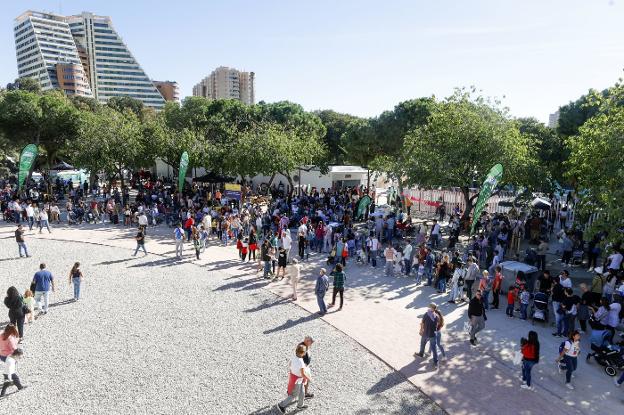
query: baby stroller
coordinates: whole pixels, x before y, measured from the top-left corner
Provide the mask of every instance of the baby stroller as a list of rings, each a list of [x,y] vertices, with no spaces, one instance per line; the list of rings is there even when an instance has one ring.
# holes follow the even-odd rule
[[[616,376],[618,370],[624,370],[624,360],[622,356],[624,349],[620,346],[608,344],[598,345],[592,342],[591,347],[592,352],[588,353],[586,357],[586,361],[589,362],[592,356],[599,364],[603,366],[606,374],[612,377]]]
[[[331,250],[328,257],[326,262],[328,266],[331,265],[332,265],[335,263],[336,253],[336,246],[334,246]]]
[[[583,263],[584,250],[581,248],[577,248],[573,251],[572,258],[572,265],[575,266],[581,266]]]
[[[548,323],[548,313],[549,315],[548,306],[548,296],[544,293],[538,291],[534,294],[532,307],[531,310],[531,314],[532,324],[535,324],[536,320],[544,323]]]

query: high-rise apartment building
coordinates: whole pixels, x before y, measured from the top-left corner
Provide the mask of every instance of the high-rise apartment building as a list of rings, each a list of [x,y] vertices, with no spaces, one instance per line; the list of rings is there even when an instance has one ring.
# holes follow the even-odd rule
[[[138,63],[112,25],[111,18],[104,16],[97,16],[87,12],[73,16],[63,16],[46,13],[28,11],[17,17],[15,23],[15,37],[19,77],[33,77],[39,81],[43,89],[59,88],[70,94],[74,93],[94,97],[103,104],[112,97],[127,96],[140,100],[147,106],[161,109],[166,101]]]
[[[69,26],[64,17],[58,15],[28,11],[17,18],[15,22],[14,31],[18,72],[19,77],[28,77],[37,80],[40,84],[43,90],[58,88],[69,94],[92,96],[92,92],[73,37]]]
[[[180,102],[179,89],[177,82],[171,81],[153,81],[154,85],[161,94],[166,101],[171,101]]]
[[[553,129],[558,127],[559,116],[560,116],[559,110],[556,111],[556,112],[549,115],[548,127],[553,128]]]
[[[233,68],[223,67],[218,67],[208,76],[193,87],[193,96],[200,96],[212,99],[236,99],[248,104],[254,104],[255,100],[255,76],[254,72],[242,72]]]

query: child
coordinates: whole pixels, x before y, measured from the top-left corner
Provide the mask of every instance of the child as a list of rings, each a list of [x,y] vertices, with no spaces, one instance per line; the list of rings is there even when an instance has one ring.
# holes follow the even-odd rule
[[[364,263],[366,259],[366,255],[364,249],[360,248],[358,251],[357,259],[357,263],[359,264],[363,264]]]
[[[246,258],[248,251],[249,246],[248,239],[249,238],[244,238],[241,245],[241,260],[244,262]]]
[[[425,268],[423,264],[424,263],[420,263],[418,267],[416,283],[418,285],[420,284],[423,277],[424,276]]]
[[[202,252],[206,250],[209,234],[207,230],[203,225],[201,228],[200,236],[201,246],[201,250]]]
[[[527,309],[529,304],[530,296],[529,292],[528,292],[524,286],[522,286],[520,296],[520,307],[521,319],[526,321],[527,317]]]
[[[515,289],[510,287],[507,294],[507,303],[506,313],[508,317],[513,318],[514,309],[514,305],[516,296]]]
[[[34,320],[34,297],[32,292],[29,288],[25,292],[23,300],[24,305],[30,310],[30,313],[26,314],[26,318],[28,323],[32,323]]]
[[[239,254],[239,258],[242,258],[242,234],[240,234],[237,240],[236,248],[237,248]]]
[[[6,357],[4,368],[4,382],[0,393],[0,397],[4,397],[8,388],[12,385],[16,386],[18,390],[22,390],[24,387],[21,383],[17,371],[17,362],[21,357],[23,355],[23,351],[20,349],[15,349],[11,355]]]

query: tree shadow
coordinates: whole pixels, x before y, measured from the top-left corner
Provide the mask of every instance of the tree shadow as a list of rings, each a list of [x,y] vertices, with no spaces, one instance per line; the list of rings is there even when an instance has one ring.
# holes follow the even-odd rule
[[[274,333],[280,331],[287,330],[301,324],[320,318],[320,315],[314,313],[307,316],[301,317],[295,320],[290,319],[281,325],[271,329],[263,331],[263,334],[269,334]]]

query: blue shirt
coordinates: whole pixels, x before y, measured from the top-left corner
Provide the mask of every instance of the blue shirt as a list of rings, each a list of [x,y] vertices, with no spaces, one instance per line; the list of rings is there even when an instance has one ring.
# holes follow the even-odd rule
[[[53,280],[53,276],[49,271],[44,269],[37,272],[34,276],[33,280],[36,284],[35,291],[41,291],[45,292],[50,290],[50,284]]]

